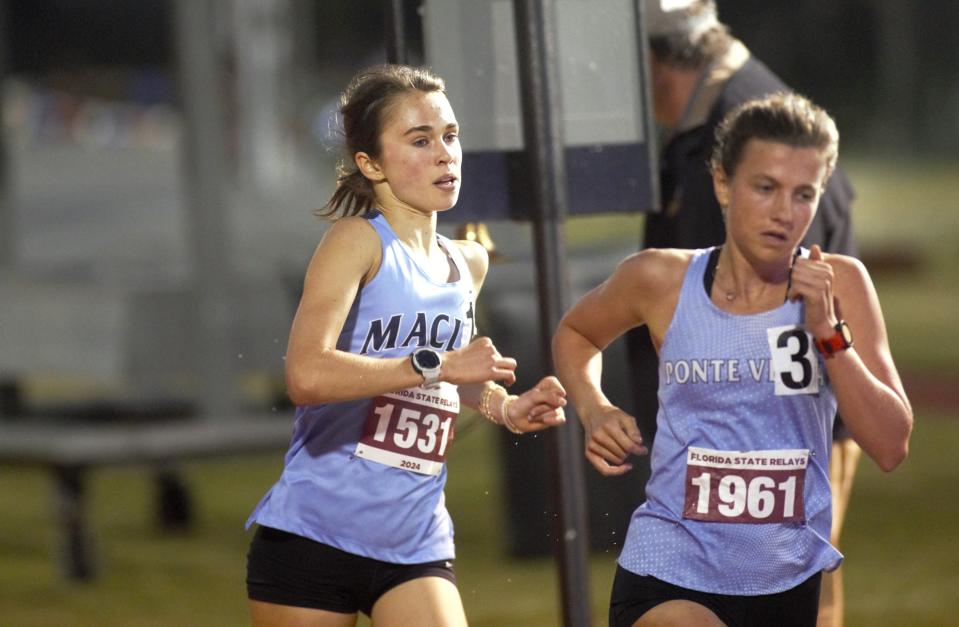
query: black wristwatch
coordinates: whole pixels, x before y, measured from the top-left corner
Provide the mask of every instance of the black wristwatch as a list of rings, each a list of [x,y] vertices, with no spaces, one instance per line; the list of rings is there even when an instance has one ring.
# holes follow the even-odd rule
[[[438,387],[440,383],[439,379],[441,374],[441,365],[442,361],[440,355],[437,351],[427,348],[417,348],[410,356],[413,369],[418,373],[423,376],[424,380],[423,387],[428,389]]]
[[[818,351],[827,359],[832,357],[836,354],[852,347],[853,343],[852,334],[848,324],[844,320],[840,320],[834,327],[836,333],[829,337],[823,339],[815,338],[815,345]]]

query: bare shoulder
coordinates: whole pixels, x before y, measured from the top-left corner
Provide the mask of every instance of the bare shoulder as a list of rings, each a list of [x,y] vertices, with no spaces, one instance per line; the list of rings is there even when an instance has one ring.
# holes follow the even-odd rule
[[[823,253],[824,260],[834,267],[835,272],[850,273],[848,272],[859,273],[863,273],[868,274],[865,265],[858,259],[849,255],[834,253]]]
[[[675,249],[647,249],[629,256],[620,262],[610,277],[579,300],[565,317],[566,324],[588,338],[597,346],[604,346],[630,329],[642,325],[647,325],[655,341],[661,338],[669,323],[692,252]]]
[[[364,259],[379,259],[381,252],[381,241],[374,227],[367,219],[357,216],[351,216],[335,220],[325,234],[317,250],[329,249],[333,254],[341,254],[345,251],[349,251],[353,256]]]
[[[486,248],[477,242],[468,240],[452,240],[454,245],[456,245],[462,254],[469,268],[476,289],[478,292],[484,281],[489,268],[489,256]]]
[[[859,292],[872,292],[874,288],[867,268],[859,259],[847,255],[828,253],[824,255],[824,259],[832,266],[836,282],[836,288],[840,293]]]
[[[650,248],[631,255],[620,263],[615,274],[621,274],[624,279],[635,286],[658,293],[671,291],[681,284],[686,270],[695,251],[682,249],[664,249]]]
[[[325,233],[315,252],[308,271],[308,278],[314,274],[326,276],[340,272],[353,276],[359,274],[365,281],[371,278],[378,268],[382,253],[380,239],[374,228],[367,219],[356,216],[337,219]]]
[[[350,216],[335,220],[331,225],[323,239],[345,240],[361,245],[375,242],[378,246],[379,238],[375,229],[368,219],[358,216]]]

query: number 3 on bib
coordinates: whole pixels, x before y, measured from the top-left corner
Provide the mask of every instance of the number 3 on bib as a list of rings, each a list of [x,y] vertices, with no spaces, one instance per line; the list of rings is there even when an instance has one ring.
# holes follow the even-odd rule
[[[767,329],[767,337],[771,355],[771,366],[775,376],[775,395],[782,396],[818,393],[821,379],[820,364],[811,335],[799,326],[783,326]]]

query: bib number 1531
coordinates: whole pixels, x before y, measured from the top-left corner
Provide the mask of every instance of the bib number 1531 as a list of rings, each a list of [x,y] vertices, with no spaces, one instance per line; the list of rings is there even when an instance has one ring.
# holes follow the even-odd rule
[[[454,426],[459,407],[458,399],[454,387],[451,396],[442,390],[424,390],[419,387],[397,393],[380,396],[373,399],[361,436],[355,451],[356,455],[379,463],[423,474],[434,475],[439,473],[442,468],[454,436]]]

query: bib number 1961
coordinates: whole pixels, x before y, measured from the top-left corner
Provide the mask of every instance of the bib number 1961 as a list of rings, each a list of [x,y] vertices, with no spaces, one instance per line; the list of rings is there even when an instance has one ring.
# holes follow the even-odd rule
[[[719,451],[695,447],[688,449],[684,513],[684,518],[712,522],[765,523],[800,522],[804,520],[804,481],[809,451],[805,449],[760,451]]]

